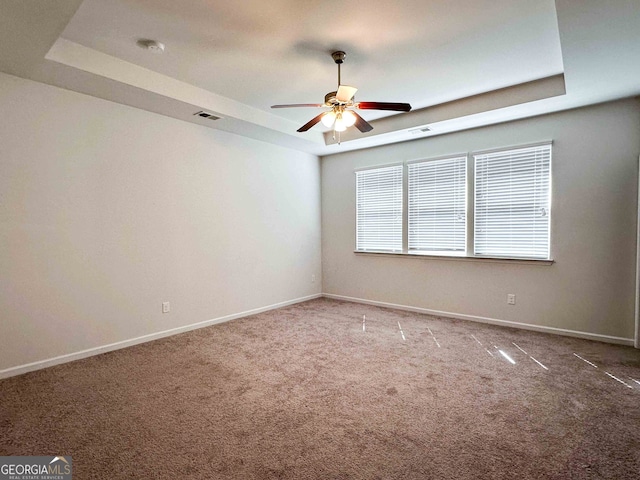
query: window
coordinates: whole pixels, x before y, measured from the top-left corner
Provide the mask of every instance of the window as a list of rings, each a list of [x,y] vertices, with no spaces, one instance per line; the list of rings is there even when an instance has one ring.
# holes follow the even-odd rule
[[[466,250],[466,156],[408,164],[408,248],[409,252],[449,253],[458,252],[463,254]]]
[[[403,248],[402,221],[403,213],[403,165],[396,165],[387,167],[356,171],[356,249],[360,251],[380,251],[401,252]]]
[[[412,254],[531,259],[550,260],[551,154],[551,142],[545,144],[461,155],[438,159],[414,161],[399,165],[356,171],[356,250]]]
[[[516,257],[549,258],[550,161],[551,157],[550,144],[536,147],[474,155],[475,167],[475,234],[474,251],[476,255]]]

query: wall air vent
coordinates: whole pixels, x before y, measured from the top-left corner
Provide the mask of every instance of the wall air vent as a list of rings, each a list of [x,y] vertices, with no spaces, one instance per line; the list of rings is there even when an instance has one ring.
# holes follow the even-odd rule
[[[204,111],[199,111],[193,114],[200,117],[211,120],[218,120],[222,117],[220,117],[210,112]]]
[[[411,135],[416,135],[428,132],[432,131],[430,130],[432,129],[428,126],[425,126],[421,127],[409,130],[409,133],[413,134]]]

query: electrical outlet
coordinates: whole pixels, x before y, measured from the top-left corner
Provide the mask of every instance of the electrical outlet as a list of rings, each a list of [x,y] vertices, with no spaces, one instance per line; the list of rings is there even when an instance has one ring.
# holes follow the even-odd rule
[[[515,305],[516,303],[516,295],[514,294],[508,294],[507,297],[507,304],[511,305]]]
[[[170,302],[163,302],[162,305],[162,312],[165,313],[169,313],[170,311]]]
[[[311,282],[314,283],[315,283],[316,279],[316,278],[315,274],[312,274],[311,277]]]

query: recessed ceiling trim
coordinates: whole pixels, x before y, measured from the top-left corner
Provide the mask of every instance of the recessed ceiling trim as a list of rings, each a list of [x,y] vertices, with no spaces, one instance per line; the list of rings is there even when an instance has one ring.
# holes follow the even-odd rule
[[[375,127],[372,131],[365,133],[350,131],[343,132],[341,136],[341,143],[358,140],[364,137],[372,137],[396,131],[412,129],[416,125],[432,125],[437,122],[463,117],[554,97],[565,95],[566,91],[563,73],[552,76],[504,88],[454,101],[432,106],[370,122]],[[332,137],[331,132],[327,132],[324,137],[327,144],[338,143]]]
[[[46,55],[46,59],[80,70],[107,78],[128,85],[194,105],[200,105],[206,109],[216,111],[228,118],[230,117],[249,122],[265,128],[289,135],[300,136],[295,131],[297,125],[293,122],[211,92],[139,66],[83,46],[60,37]],[[304,138],[313,143],[324,144],[321,132],[313,132],[317,134]]]

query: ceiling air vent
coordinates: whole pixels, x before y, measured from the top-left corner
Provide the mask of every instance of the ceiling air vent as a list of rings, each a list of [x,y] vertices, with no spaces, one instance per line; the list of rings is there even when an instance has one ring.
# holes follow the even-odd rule
[[[221,118],[210,112],[204,111],[200,111],[193,114],[196,116],[211,120],[217,120]]]
[[[411,135],[416,135],[424,133],[431,131],[431,128],[428,126],[424,126],[422,127],[421,127],[409,130],[409,133],[413,134]]]

